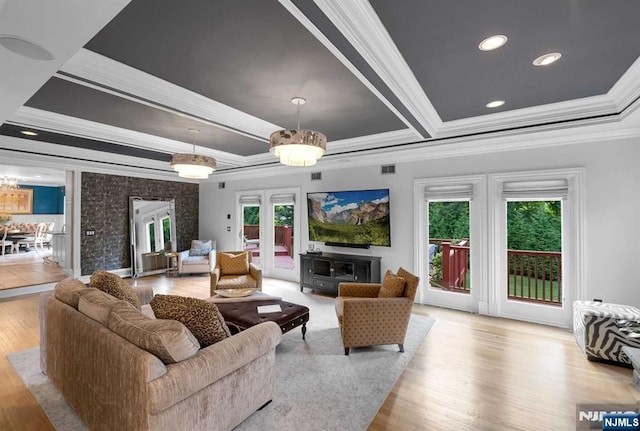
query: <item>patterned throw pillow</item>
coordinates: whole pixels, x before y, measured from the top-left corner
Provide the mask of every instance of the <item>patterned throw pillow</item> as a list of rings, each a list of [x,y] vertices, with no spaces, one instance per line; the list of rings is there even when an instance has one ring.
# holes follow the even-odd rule
[[[156,294],[150,304],[157,319],[169,319],[178,321],[185,325],[196,338],[202,347],[208,346],[231,336],[230,331],[216,305],[200,299],[170,295],[166,295]]]
[[[220,265],[221,271],[223,275],[241,275],[249,273],[249,259],[248,252],[245,251],[236,255],[231,253],[220,253],[219,255]]]
[[[380,291],[378,297],[381,298],[396,297],[400,297],[404,295],[405,282],[404,278],[396,275],[389,270],[387,270],[384,277]]]
[[[127,284],[122,278],[117,275],[102,270],[98,270],[91,275],[90,280],[89,287],[96,288],[118,299],[124,300],[130,303],[139,310],[141,309],[140,301],[132,287]]]
[[[212,248],[212,242],[213,241],[209,240],[205,242],[198,240],[192,240],[191,245],[189,252],[189,256],[205,256],[209,254]]]

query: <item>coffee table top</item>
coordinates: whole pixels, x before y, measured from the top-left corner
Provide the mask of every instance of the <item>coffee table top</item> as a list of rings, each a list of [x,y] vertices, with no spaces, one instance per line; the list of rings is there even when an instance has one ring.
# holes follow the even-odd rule
[[[216,305],[227,322],[235,325],[243,329],[268,321],[273,321],[281,326],[292,320],[302,317],[305,322],[308,321],[309,309],[308,307],[276,299],[270,300],[245,301],[233,302],[216,302]],[[268,306],[270,305],[279,305],[282,311],[278,312],[262,313],[258,313],[258,307]]]

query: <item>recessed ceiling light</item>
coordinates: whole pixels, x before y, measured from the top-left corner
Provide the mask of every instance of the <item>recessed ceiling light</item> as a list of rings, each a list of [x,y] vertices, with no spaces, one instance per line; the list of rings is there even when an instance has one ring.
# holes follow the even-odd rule
[[[45,61],[50,61],[54,58],[50,51],[35,43],[14,35],[0,35],[0,45],[14,53],[34,60]]]
[[[36,136],[39,135],[35,132],[27,130],[22,130],[20,133],[24,135],[31,136]]]
[[[505,104],[505,101],[501,100],[497,100],[487,103],[486,106],[488,108],[494,108],[499,107]]]
[[[485,39],[479,44],[478,48],[483,51],[489,51],[494,50],[501,47],[506,43],[508,39],[506,35],[494,35]]]
[[[35,175],[34,178],[42,178],[42,175]]]
[[[560,59],[562,56],[562,54],[558,52],[553,52],[555,53],[551,53],[545,54],[537,58],[533,61],[533,65],[538,66],[545,66],[553,63]]]

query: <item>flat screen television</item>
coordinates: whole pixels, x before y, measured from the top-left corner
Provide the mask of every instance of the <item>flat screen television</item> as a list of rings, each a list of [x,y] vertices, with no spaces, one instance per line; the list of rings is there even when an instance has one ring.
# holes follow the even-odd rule
[[[368,248],[370,245],[391,247],[390,232],[390,222],[389,189],[376,189],[374,190],[340,191],[336,192],[315,192],[307,194],[309,240],[323,242],[327,245]]]

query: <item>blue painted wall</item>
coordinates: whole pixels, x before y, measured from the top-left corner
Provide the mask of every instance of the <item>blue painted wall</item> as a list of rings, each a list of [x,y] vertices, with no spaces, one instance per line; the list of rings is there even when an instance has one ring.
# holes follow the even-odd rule
[[[21,185],[20,188],[24,188],[33,189],[33,214],[64,214],[64,208],[65,186],[52,187],[48,186],[25,185]]]

